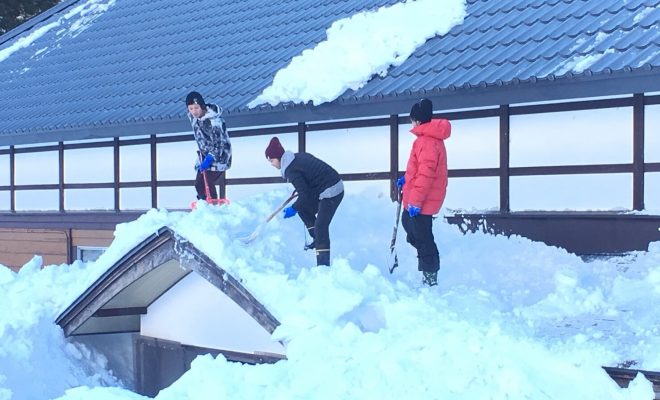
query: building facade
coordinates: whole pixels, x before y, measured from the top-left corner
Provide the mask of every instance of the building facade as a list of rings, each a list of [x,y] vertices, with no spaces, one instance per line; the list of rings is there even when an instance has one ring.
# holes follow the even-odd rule
[[[433,100],[436,115],[451,119],[454,134],[448,142],[450,181],[445,213],[450,221],[476,227],[482,221],[498,219],[498,225],[481,224],[504,233],[526,232],[531,237],[584,253],[642,249],[658,235],[644,234],[633,244],[616,248],[572,247],[576,239],[557,243],[552,238],[585,217],[590,221],[588,232],[603,231],[593,220],[611,224],[622,219],[637,226],[657,224],[654,210],[660,210],[660,78],[660,39],[656,28],[660,15],[653,1],[558,2],[550,1],[467,2],[464,21],[446,34],[431,38],[402,63],[373,78],[359,90],[347,92],[335,100],[321,105],[284,103],[273,106],[246,107],[271,83],[276,72],[302,51],[324,40],[330,22],[397,2],[381,0],[353,1],[343,7],[300,0],[277,6],[250,0],[241,5],[224,4],[223,12],[202,15],[211,35],[219,39],[209,47],[189,25],[189,16],[206,8],[203,1],[187,4],[165,0],[154,2],[89,2],[68,0],[1,37],[0,126],[0,234],[4,236],[1,264],[17,269],[37,251],[48,265],[69,262],[106,247],[116,224],[131,220],[150,207],[186,209],[193,197],[192,184],[195,147],[182,100],[193,89],[223,106],[235,153],[235,163],[219,191],[233,200],[283,184],[260,156],[269,137],[277,134],[289,148],[312,152],[336,166],[351,190],[390,192],[405,163],[412,138],[407,134],[409,106],[423,96]],[[555,222],[535,233],[529,226],[544,225],[530,215]],[[628,219],[622,212],[643,213]]]

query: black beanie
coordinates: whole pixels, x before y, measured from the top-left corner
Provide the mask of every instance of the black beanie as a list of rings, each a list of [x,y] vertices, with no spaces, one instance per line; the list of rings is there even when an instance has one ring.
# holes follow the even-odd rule
[[[206,105],[202,96],[198,92],[194,91],[192,91],[187,95],[186,100],[186,105],[188,106],[192,104],[197,104],[201,106],[202,108],[206,108]]]
[[[431,121],[433,112],[432,110],[433,108],[432,102],[430,100],[425,98],[414,104],[411,109],[410,114],[410,119],[418,121],[421,123],[426,123]]]

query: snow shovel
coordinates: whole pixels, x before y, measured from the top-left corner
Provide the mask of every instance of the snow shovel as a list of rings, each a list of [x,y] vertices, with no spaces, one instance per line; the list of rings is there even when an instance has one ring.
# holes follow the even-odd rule
[[[394,262],[389,266],[389,272],[392,274],[394,270],[398,267],[398,257],[396,251],[396,240],[398,228],[400,220],[402,204],[401,191],[399,189],[398,193],[396,217],[390,247],[390,261],[393,254],[394,258]]]
[[[211,197],[210,190],[206,174],[206,170],[202,171],[205,188],[206,202],[211,205],[219,205],[228,204],[231,202],[225,198],[220,198],[216,199]],[[191,204],[191,209],[196,209],[196,205],[197,201],[193,201]],[[201,152],[197,152],[200,158],[200,162],[202,161],[202,157]]]
[[[239,240],[246,244],[250,243],[256,239],[260,235],[267,223],[271,220],[280,212],[294,199],[299,195],[294,191],[280,206],[269,215],[267,219],[258,226],[251,235],[243,238],[239,238]]]

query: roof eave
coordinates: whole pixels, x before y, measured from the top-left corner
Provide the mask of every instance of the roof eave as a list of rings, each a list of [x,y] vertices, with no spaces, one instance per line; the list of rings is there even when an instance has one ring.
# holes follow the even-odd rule
[[[243,111],[236,110],[225,114],[229,128],[236,128],[333,120],[407,114],[412,104],[425,96],[433,101],[435,110],[465,109],[510,104],[566,100],[581,98],[625,95],[660,91],[660,69],[647,66],[633,71],[611,71],[594,74],[588,72],[577,75],[518,81],[425,91],[411,91],[401,94],[385,96],[341,98],[332,102],[316,106],[287,104]],[[190,130],[189,122],[182,118],[124,124],[117,124],[0,135],[0,145],[11,145],[105,138],[121,136],[147,135],[186,132]]]

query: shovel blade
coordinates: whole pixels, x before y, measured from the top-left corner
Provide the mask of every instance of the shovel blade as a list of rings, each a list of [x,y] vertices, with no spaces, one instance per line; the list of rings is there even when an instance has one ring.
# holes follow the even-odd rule
[[[240,238],[238,239],[244,244],[248,244],[254,241],[261,233],[265,225],[266,224],[262,223],[253,231],[253,233],[246,237]]]

